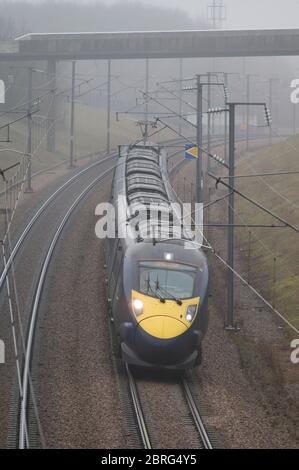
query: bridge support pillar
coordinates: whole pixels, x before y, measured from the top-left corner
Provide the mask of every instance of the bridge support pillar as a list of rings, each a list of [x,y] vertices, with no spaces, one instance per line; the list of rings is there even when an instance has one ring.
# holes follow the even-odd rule
[[[49,96],[48,121],[47,145],[47,151],[51,152],[55,152],[55,136],[56,132],[55,128],[56,108],[56,101],[55,97],[56,93],[56,61],[51,58],[48,62],[48,74],[49,88],[51,92]]]

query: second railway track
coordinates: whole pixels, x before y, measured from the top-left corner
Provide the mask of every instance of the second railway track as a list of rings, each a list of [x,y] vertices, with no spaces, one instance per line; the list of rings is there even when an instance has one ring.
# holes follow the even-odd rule
[[[20,377],[23,366],[23,359],[26,355],[24,344],[24,339],[29,338],[32,333],[31,326],[31,307],[34,303],[34,286],[38,281],[39,273],[42,268],[42,259],[46,254],[51,238],[60,222],[62,214],[64,214],[80,193],[90,186],[96,175],[100,175],[95,180],[101,179],[103,171],[99,174],[98,168],[110,168],[115,154],[112,155],[79,170],[51,193],[32,216],[19,235],[12,240],[10,245],[6,243],[6,262],[0,275],[1,309],[2,315],[0,321],[1,334],[6,343],[6,361],[9,366],[5,369],[5,373],[1,375],[0,379],[3,407],[0,406],[0,424],[3,428],[1,447],[17,447],[15,428],[18,417],[18,396],[23,393]],[[18,363],[19,372],[15,369]],[[10,341],[13,334],[14,341]]]
[[[28,396],[30,392],[30,365],[32,357],[33,348],[34,334],[38,317],[38,311],[42,292],[48,268],[55,248],[65,226],[73,212],[82,200],[94,186],[102,180],[113,170],[114,166],[113,166],[102,173],[96,178],[79,194],[62,219],[52,239],[42,266],[41,272],[38,280],[34,297],[33,307],[30,316],[28,337],[26,343],[25,360],[24,365],[22,383],[22,396],[20,408],[19,435],[19,448],[22,449],[30,447],[30,438],[27,423]]]
[[[98,166],[103,164],[112,159],[117,154],[113,153],[111,155],[96,162],[76,172],[73,176],[68,179],[60,186],[43,202],[39,208],[31,218],[17,239],[11,252],[11,253],[6,262],[6,269],[3,269],[0,278],[0,292],[3,286],[6,274],[15,258],[21,246],[24,242],[30,231],[33,227],[36,222],[58,195],[60,195],[69,187],[75,182],[79,180],[82,176],[94,169]]]

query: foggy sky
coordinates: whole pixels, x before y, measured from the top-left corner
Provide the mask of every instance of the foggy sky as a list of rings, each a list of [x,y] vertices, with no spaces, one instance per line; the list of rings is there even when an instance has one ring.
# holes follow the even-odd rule
[[[227,19],[225,27],[230,28],[295,28],[299,27],[299,0],[223,0],[227,7]],[[134,0],[138,3],[143,3],[149,5],[161,6],[171,8],[178,8],[187,11],[191,16],[195,17],[202,16],[206,17],[207,13],[207,6],[212,0]],[[102,0],[107,4],[120,3],[127,3],[132,0]]]
[[[222,0],[227,7],[227,20],[224,26],[226,28],[240,29],[249,28],[299,28],[299,0]],[[78,4],[87,3],[103,3],[110,5],[117,3],[141,3],[158,7],[185,10],[194,20],[198,17],[207,18],[207,5],[211,4],[212,0],[76,0]],[[44,0],[27,0],[28,2],[37,3],[43,3]],[[59,3],[59,0],[51,0],[55,3]],[[5,0],[12,3],[15,0]],[[63,1],[72,1],[70,0],[60,0]]]

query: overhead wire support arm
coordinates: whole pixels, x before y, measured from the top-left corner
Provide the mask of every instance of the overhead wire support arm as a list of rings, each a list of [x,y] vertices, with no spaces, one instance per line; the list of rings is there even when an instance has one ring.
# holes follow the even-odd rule
[[[196,128],[196,125],[192,123],[188,120],[186,119],[178,113],[173,110],[153,97],[150,93],[146,94],[144,91],[140,90],[139,90],[145,97],[148,96],[148,98],[156,103],[162,107],[166,109],[175,116],[180,118],[193,127]]]
[[[215,200],[208,203],[204,204],[203,209],[205,209],[223,200],[227,198],[231,194],[230,192],[224,195],[225,196],[220,197]]]
[[[162,85],[174,83],[191,82],[196,80],[196,77],[192,76],[194,77],[190,77],[181,79],[175,79],[164,81],[159,82],[160,85]],[[210,75],[213,76],[217,77],[219,74],[219,72],[211,72]],[[204,74],[200,74],[202,78],[203,77],[207,77],[208,75],[208,73]],[[218,85],[219,85],[218,81],[217,84]]]
[[[167,128],[167,126],[165,126],[148,135],[148,138],[150,138],[158,134]],[[143,138],[135,142],[135,146],[136,145],[142,142],[143,140]]]
[[[290,223],[261,204],[240,191],[238,190],[233,186],[223,181],[221,177],[218,177],[211,173],[209,173],[209,176],[213,178],[216,182],[216,189],[219,184],[221,184],[250,203],[257,207],[282,223],[286,226],[299,233],[299,227],[297,227]]]
[[[209,108],[206,112],[206,114],[218,114],[226,112],[229,112],[229,109],[225,108]]]
[[[2,170],[0,167],[0,175],[2,178],[4,182],[6,182],[5,173],[10,170],[20,165],[20,162],[18,162]]]
[[[20,121],[25,118],[28,118],[29,114],[28,111],[27,113],[5,124],[1,126],[0,125],[0,130],[1,130],[14,124]],[[40,109],[36,109],[36,110],[30,112],[30,116],[31,115],[35,114],[40,111]]]
[[[188,102],[184,100],[174,92],[175,91],[170,90],[164,86],[159,83],[157,83],[157,86],[161,86],[165,92],[170,94],[174,96],[175,99],[177,99],[181,100],[183,104],[190,107],[194,110],[196,110],[196,108],[193,104]],[[162,98],[160,99],[164,99],[166,98]],[[180,90],[184,91],[183,89]],[[178,113],[181,114],[182,116],[182,113]]]
[[[180,137],[187,142],[191,144],[195,147],[197,145],[190,139],[189,139],[182,134],[180,133],[176,130],[170,125],[166,123],[159,118],[158,119],[157,117],[156,122],[160,122],[169,129],[175,133]],[[218,155],[209,153],[205,148],[201,147],[201,151],[210,158],[212,159],[226,168],[228,168],[228,166],[224,160],[219,156]]]
[[[234,179],[243,178],[264,177],[269,177],[287,175],[294,175],[299,174],[299,170],[295,170],[293,171],[284,171],[269,173],[262,173],[243,175],[236,175],[235,174]],[[219,177],[219,181],[220,180],[229,178],[229,176],[223,176]]]
[[[6,114],[17,113],[24,113],[25,110],[23,109],[19,111],[15,111],[21,107],[26,106],[27,106],[30,104],[28,100],[25,102],[23,102],[19,105],[14,106],[14,107],[9,109],[5,111],[0,113],[0,117],[6,115]],[[53,89],[55,90],[49,90],[43,94],[41,95],[39,95],[32,100],[32,101],[37,102],[42,102],[44,98],[54,91],[57,91],[57,89]],[[62,93],[64,93],[65,92],[61,92],[57,94],[57,96]]]
[[[247,228],[245,229],[252,228],[287,228],[287,226],[285,225],[264,224],[225,224],[213,223],[209,223],[207,224],[203,224],[203,226],[219,228],[228,228],[234,226],[232,227],[239,228]]]

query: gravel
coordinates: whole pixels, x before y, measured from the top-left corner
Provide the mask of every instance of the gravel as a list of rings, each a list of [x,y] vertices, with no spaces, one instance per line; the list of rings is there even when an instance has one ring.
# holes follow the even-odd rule
[[[233,448],[299,448],[298,367],[290,363],[290,336],[283,326],[244,285],[236,280],[235,309],[236,318],[242,329],[238,332],[228,332],[224,330],[224,317],[226,310],[226,280],[227,272],[222,263],[218,262],[211,253],[209,258],[211,281],[209,309],[210,321],[208,331],[203,344],[203,365],[193,371],[192,376],[198,394],[209,409],[205,420],[207,424],[214,427],[224,447]],[[226,229],[210,229],[208,238],[212,245],[226,260]],[[224,222],[228,204],[224,201],[211,207],[210,221]],[[236,268],[238,272],[246,272],[246,259],[242,250],[236,247]],[[182,169],[180,178],[184,177],[192,181],[194,174],[191,163]],[[216,193],[212,182],[212,200],[222,196],[225,192],[218,189]]]
[[[126,446],[124,423],[119,401],[118,385],[114,370],[109,329],[103,266],[103,242],[97,239],[94,232],[95,221],[94,210],[99,201],[108,200],[109,185],[102,183],[81,205],[64,231],[63,237],[58,243],[46,283],[46,288],[41,307],[42,325],[40,358],[42,365],[39,369],[38,380],[39,410],[47,447],[64,448],[70,447],[81,448],[91,447],[102,448],[114,448]]]
[[[153,378],[153,374],[143,373],[142,375],[147,377],[139,378],[137,381],[138,390],[151,442],[154,448],[161,449],[191,449],[202,448],[203,446],[187,405],[179,379],[167,377],[167,374],[158,374]]]

